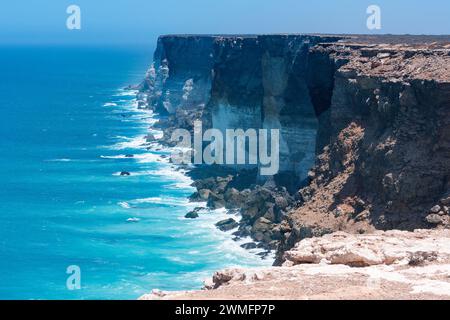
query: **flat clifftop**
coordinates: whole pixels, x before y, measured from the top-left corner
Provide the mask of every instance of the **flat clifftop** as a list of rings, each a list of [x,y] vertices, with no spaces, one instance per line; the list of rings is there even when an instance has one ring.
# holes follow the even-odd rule
[[[434,44],[438,45],[443,46],[450,44],[450,35],[411,35],[407,34],[403,35],[393,35],[389,34],[379,35],[372,35],[357,34],[353,35],[346,35],[349,39],[348,42],[356,42],[362,44],[390,44],[413,45]]]
[[[391,35],[392,34],[381,35],[348,34],[310,33],[269,33],[265,34],[170,34],[160,35],[159,38],[180,37],[201,37],[205,38],[212,37],[221,37],[232,38],[236,37],[243,38],[255,38],[261,36],[320,36],[327,37],[331,36],[352,39],[356,39],[356,42],[361,43],[380,43],[393,44],[397,43],[408,44],[419,44],[436,42],[444,44],[446,43],[450,43],[450,35]]]
[[[302,240],[292,249],[285,254],[287,259],[283,267],[277,267],[250,269],[229,269],[216,272],[211,280],[206,281],[204,289],[200,291],[164,292],[156,290],[140,299],[233,299],[237,300],[256,299],[450,299],[450,230],[416,230],[415,232],[395,231],[384,232],[380,231],[370,235],[353,235],[341,232],[327,235],[320,238]]]
[[[414,79],[427,80],[432,80],[438,82],[450,82],[450,41],[448,44],[434,41],[430,43],[409,43],[390,44],[382,43],[378,44],[353,42],[353,38],[351,42],[347,41],[340,43],[324,44],[312,50],[323,50],[337,59],[345,59],[345,63],[339,71],[374,77],[381,77],[389,79],[406,80]]]
[[[168,34],[159,36],[159,39],[178,39],[182,38],[186,39],[190,38],[205,39],[217,38],[230,39],[246,39],[252,39],[272,37],[273,38],[295,38],[304,37],[329,38],[335,38],[335,41],[364,45],[388,45],[413,46],[422,47],[426,46],[430,49],[445,48],[450,48],[450,35],[375,35],[353,34],[332,34],[310,33],[269,33],[267,34]]]
[[[281,33],[277,34],[171,34],[159,36],[159,41],[177,41],[181,39],[201,41],[223,41],[251,39],[258,42],[265,42],[267,46],[269,40],[278,40],[313,39],[316,43],[325,42],[315,50],[325,50],[329,53],[348,59],[343,70],[350,70],[371,76],[377,76],[392,77],[400,79],[411,78],[444,82],[450,82],[450,35],[372,35],[320,34],[298,34]]]

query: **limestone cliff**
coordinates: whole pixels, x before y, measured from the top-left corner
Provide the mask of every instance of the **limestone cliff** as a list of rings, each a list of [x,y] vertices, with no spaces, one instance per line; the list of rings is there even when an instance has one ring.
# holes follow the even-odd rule
[[[280,129],[280,173],[277,177],[294,190],[307,175],[308,170],[314,163],[315,144],[317,128],[317,118],[309,95],[306,81],[307,69],[307,58],[309,49],[318,43],[336,41],[342,37],[294,35],[237,36],[181,36],[163,36],[159,38],[153,64],[147,74],[144,91],[148,92],[147,104],[161,114],[176,114],[188,109],[194,109],[201,112],[204,124],[224,131],[226,128],[235,129],[261,128]]]
[[[241,208],[243,218],[238,236],[248,234],[274,248],[280,243],[277,263],[281,263],[285,252],[301,239],[341,230],[357,233],[371,232],[375,229],[413,229],[419,227],[449,226],[450,181],[450,42],[448,37],[407,36],[321,36],[317,35],[199,36],[178,35],[160,37],[153,64],[142,87],[141,102],[163,115],[160,125],[165,128],[165,142],[169,140],[171,129],[178,127],[192,128],[193,119],[202,119],[207,126],[221,129],[280,128],[280,171],[271,182],[246,173],[244,184],[241,175],[226,171],[220,179],[210,178],[205,182],[197,181],[198,192],[194,198],[205,200],[213,207]]]
[[[296,210],[292,211],[286,220],[285,237],[280,248],[280,255],[302,238],[339,230],[363,233],[376,229],[412,229],[422,227],[449,226],[448,200],[450,188],[450,51],[443,45],[388,45],[355,43],[316,46],[309,55],[322,66],[317,68],[317,63],[310,63],[311,72],[323,69],[310,80],[310,86],[315,107],[322,112],[319,117],[320,127],[316,164],[310,174],[311,184],[300,191],[304,203]]]
[[[152,108],[162,114],[168,114],[175,113],[178,108],[202,108],[208,100],[210,96],[211,84],[211,71],[213,63],[213,57],[212,52],[214,37],[204,36],[162,36],[158,39],[157,48],[154,54],[154,61],[147,73],[143,87],[143,91],[148,93],[147,104]]]

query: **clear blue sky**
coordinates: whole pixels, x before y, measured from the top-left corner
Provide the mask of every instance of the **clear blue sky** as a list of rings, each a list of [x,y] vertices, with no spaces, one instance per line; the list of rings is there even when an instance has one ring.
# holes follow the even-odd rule
[[[152,44],[159,34],[180,33],[361,33],[375,33],[366,28],[366,8],[373,3],[379,5],[382,10],[382,30],[376,33],[412,34],[450,34],[450,0],[265,0],[70,0],[3,0],[0,5],[0,43],[45,43],[78,44],[82,43],[115,44]],[[66,8],[71,4],[79,5],[82,11],[82,29],[70,31],[66,27]]]

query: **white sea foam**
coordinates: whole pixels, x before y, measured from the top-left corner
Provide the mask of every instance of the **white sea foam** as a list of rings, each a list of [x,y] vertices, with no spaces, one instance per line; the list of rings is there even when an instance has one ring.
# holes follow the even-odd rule
[[[119,92],[114,95],[115,96],[120,96],[118,97],[125,96],[136,96],[138,92],[137,90],[133,90],[123,89],[125,90],[120,90]]]
[[[132,159],[132,157],[127,157],[126,155],[120,154],[122,155],[105,156],[103,155],[99,156],[104,159]]]
[[[192,250],[188,252],[189,255],[205,257],[213,260],[219,251],[221,255],[220,260],[229,266],[235,265],[248,266],[267,266],[271,264],[272,253],[266,260],[255,259],[256,254],[263,252],[260,248],[248,250],[241,247],[242,244],[252,242],[252,238],[242,238],[237,241],[233,240],[234,236],[231,234],[237,230],[221,232],[215,225],[218,221],[232,217],[239,222],[242,216],[228,213],[226,209],[211,210],[206,207],[206,202],[194,203],[183,197],[162,196],[136,199],[119,202],[118,205],[125,209],[136,208],[145,208],[145,205],[166,205],[175,207],[174,211],[181,212],[179,218],[181,223],[171,224],[169,220],[167,228],[171,230],[171,237],[183,237],[187,235],[200,243],[203,250]],[[129,111],[133,114],[121,120],[141,123],[145,134],[137,137],[130,137],[118,136],[113,138],[117,141],[113,146],[107,146],[111,150],[134,149],[138,150],[149,149],[150,152],[134,154],[133,160],[140,164],[159,163],[156,169],[146,169],[144,164],[142,169],[135,172],[130,172],[132,176],[148,175],[169,182],[164,184],[164,189],[180,189],[194,191],[191,178],[187,176],[185,170],[170,164],[167,157],[162,157],[163,153],[167,156],[177,150],[162,145],[157,142],[163,135],[162,131],[150,128],[157,120],[150,111],[137,109],[137,100],[129,101],[114,108],[113,112]],[[202,207],[198,219],[185,219],[183,215],[196,207]],[[184,252],[173,256],[173,262],[184,264],[191,260],[183,258]],[[209,276],[209,271],[205,273],[201,272],[190,273],[186,276],[204,278],[205,274]],[[157,140],[149,143],[145,138],[149,131]],[[125,154],[118,155],[104,156],[111,159],[125,159]],[[118,95],[128,96],[132,93],[123,92]],[[173,219],[172,216],[165,217],[159,217],[159,219]],[[120,171],[113,174],[120,175]],[[183,149],[177,151],[187,151]]]
[[[89,162],[96,162],[99,160],[95,159],[76,159],[62,158],[60,159],[48,159],[43,161],[48,162]],[[80,150],[84,150],[82,149],[80,148]]]
[[[265,252],[265,250],[258,248],[248,250],[241,247],[242,244],[245,244],[254,241],[249,237],[245,237],[235,240],[233,234],[237,229],[230,230],[225,232],[219,230],[215,225],[218,222],[225,219],[232,218],[236,221],[239,222],[242,218],[240,214],[230,214],[228,210],[223,208],[214,210],[210,210],[205,208],[205,210],[209,210],[209,213],[200,213],[198,218],[189,221],[182,216],[178,217],[190,226],[188,233],[193,237],[200,239],[204,239],[209,241],[214,240],[214,248],[210,248],[214,252],[223,252],[229,261],[247,261],[253,266],[266,266],[270,265],[274,258],[274,252],[269,253],[264,260],[259,259],[255,260],[255,255]]]
[[[167,257],[168,260],[174,262],[178,264],[188,265],[192,265],[197,263],[188,258],[185,258],[185,255],[181,255],[183,256],[171,256]]]
[[[173,183],[164,187],[167,189],[192,189],[193,192],[196,189],[190,185],[193,183],[190,181],[186,181],[184,182],[179,182]]]
[[[112,155],[101,155],[100,157],[104,159],[130,159],[130,160],[134,159],[139,163],[154,163],[159,162],[161,163],[168,162],[168,160],[161,157],[160,155],[152,153],[145,153],[143,154],[125,155],[126,154]],[[151,174],[158,172],[156,171],[148,170],[150,171],[142,171],[134,174],[140,175]]]
[[[149,175],[144,171],[140,171],[142,172],[127,172],[131,175],[129,176],[136,176]],[[115,172],[111,175],[116,176],[122,176],[122,171],[118,171],[120,172]]]
[[[150,130],[150,131],[154,136],[157,139],[161,139],[163,136],[163,131],[155,130]]]
[[[68,162],[72,161],[72,159],[66,158],[61,158],[59,159],[52,159],[46,160],[44,161],[51,162]]]
[[[118,205],[125,209],[129,209],[131,208],[130,204],[124,201],[123,202],[119,202]]]
[[[168,160],[167,159],[163,159],[160,155],[152,153],[146,153],[144,154],[139,154],[134,156],[135,160],[136,158],[139,163],[143,163],[162,162],[168,162]]]
[[[164,168],[164,167],[158,170],[150,170],[146,172],[149,174],[155,176],[162,177],[168,180],[172,180],[181,182],[188,181],[193,182],[187,175],[186,177],[186,172],[183,170],[176,170],[174,167],[170,166],[168,166]]]
[[[109,102],[102,105],[105,107],[112,107],[117,106],[117,103]]]
[[[194,192],[195,188],[192,186],[193,180],[187,175],[185,170],[176,170],[176,168],[172,166],[168,166],[157,170],[145,170],[133,172],[129,172],[131,176],[148,176],[157,177],[161,180],[167,181],[170,183],[164,186],[165,189],[180,190],[180,189],[187,190]],[[117,159],[115,158],[123,159],[127,158],[123,154],[118,156],[113,156],[108,158]],[[113,176],[122,176],[122,171],[112,173]],[[147,158],[144,160],[141,159],[140,161],[151,161],[147,154]],[[165,159],[160,159],[161,162],[165,161]]]
[[[120,142],[119,142],[112,146],[107,147],[113,150],[134,149],[142,149],[147,147],[147,142],[144,134],[143,136],[139,136]]]
[[[135,139],[131,137],[116,135],[118,136],[114,136],[113,139],[118,139],[128,141]]]
[[[129,201],[129,203],[134,204],[143,204],[147,203],[154,204],[168,205],[175,206],[188,206],[186,207],[192,206],[190,207],[195,206],[195,205],[191,203],[186,199],[182,198],[170,197],[149,197],[147,198],[137,199]]]

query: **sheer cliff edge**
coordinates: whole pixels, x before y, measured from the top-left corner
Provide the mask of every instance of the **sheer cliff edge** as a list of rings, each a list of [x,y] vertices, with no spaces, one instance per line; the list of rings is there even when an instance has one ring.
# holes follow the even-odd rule
[[[276,266],[285,263],[287,253],[301,240],[341,231],[351,234],[369,234],[379,230],[447,229],[450,224],[450,36],[437,36],[281,35],[170,35],[160,37],[152,66],[140,87],[139,102],[141,107],[150,108],[162,116],[158,125],[165,132],[161,142],[172,145],[171,134],[176,128],[185,128],[192,131],[194,120],[202,120],[204,126],[224,131],[228,128],[280,129],[280,170],[275,176],[265,177],[258,174],[258,165],[236,166],[199,166],[191,171],[198,191],[191,197],[193,201],[206,201],[211,208],[224,207],[241,212],[242,220],[238,223],[229,222],[236,237],[251,236],[258,246],[277,251]]]

